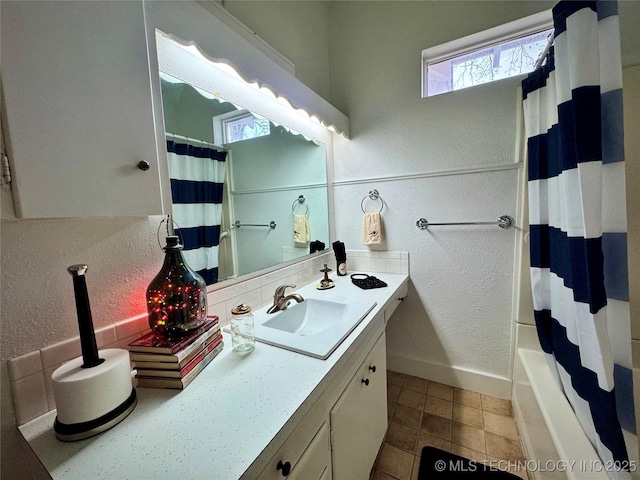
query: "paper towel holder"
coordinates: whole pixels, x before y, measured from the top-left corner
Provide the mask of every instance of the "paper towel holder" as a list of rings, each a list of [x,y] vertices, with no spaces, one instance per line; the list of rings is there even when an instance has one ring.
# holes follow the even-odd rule
[[[106,349],[98,352],[92,319],[85,277],[88,265],[79,264],[68,267],[68,272],[72,275],[80,336],[82,355],[58,367],[52,375],[52,381],[57,413],[54,423],[54,431],[57,438],[63,441],[76,441],[94,436],[116,425],[132,412],[137,404],[137,395],[132,383],[131,371],[128,351],[121,349]]]

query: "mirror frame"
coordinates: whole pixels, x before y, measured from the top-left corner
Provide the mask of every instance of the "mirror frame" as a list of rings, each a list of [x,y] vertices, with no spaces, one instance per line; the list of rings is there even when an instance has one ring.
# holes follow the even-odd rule
[[[170,183],[167,169],[163,167],[166,163],[164,128],[158,54],[157,35],[161,35],[183,45],[196,45],[205,58],[212,59],[220,58],[209,54],[212,50],[203,46],[221,43],[227,45],[228,55],[223,62],[238,72],[238,77],[229,83],[237,87],[242,78],[251,78],[241,74],[234,61],[233,46],[238,45],[238,64],[249,62],[265,73],[264,78],[276,79],[280,77],[282,85],[292,85],[292,92],[307,99],[300,104],[321,106],[318,110],[310,109],[314,115],[292,109],[284,109],[281,102],[294,96],[287,97],[275,92],[272,96],[260,95],[262,103],[268,98],[273,110],[277,105],[275,121],[320,141],[326,145],[327,159],[327,181],[329,244],[335,239],[334,207],[332,186],[333,182],[333,139],[336,132],[343,132],[344,137],[348,135],[348,118],[284,70],[258,49],[250,45],[247,53],[247,41],[238,41],[239,35],[225,25],[210,11],[193,2],[145,2],[145,10],[147,17],[147,40],[157,141],[159,156],[159,163],[164,211],[171,211]],[[328,248],[321,252],[307,255],[231,279],[208,286],[207,291],[212,292],[286,267],[301,262],[325,252]],[[228,100],[267,117],[273,115],[270,109],[264,110],[264,106],[248,104],[246,96],[238,100],[227,88],[214,89]],[[182,74],[166,73],[189,83]],[[252,99],[258,90],[242,81],[245,87],[253,90]],[[319,121],[315,111],[323,112],[325,119]],[[183,41],[179,35],[182,31],[182,36],[193,40]],[[213,28],[217,20],[219,28]],[[282,111],[288,111],[282,119]],[[288,120],[293,118],[293,126]],[[161,32],[176,32],[168,34]]]

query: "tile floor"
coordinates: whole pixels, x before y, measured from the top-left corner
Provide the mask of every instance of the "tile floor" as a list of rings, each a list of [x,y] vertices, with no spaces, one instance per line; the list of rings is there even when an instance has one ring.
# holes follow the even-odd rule
[[[421,449],[425,446],[433,446],[476,461],[497,460],[525,461],[510,401],[458,388],[395,372],[389,371],[387,376],[389,425],[384,441],[371,474],[371,480],[417,480]],[[518,476],[527,480],[526,471],[511,471]]]

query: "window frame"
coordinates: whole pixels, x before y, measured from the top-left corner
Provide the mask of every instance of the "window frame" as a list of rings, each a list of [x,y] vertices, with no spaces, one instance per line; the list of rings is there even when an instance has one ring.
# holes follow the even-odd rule
[[[212,117],[212,122],[214,138],[214,143],[221,145],[226,145],[230,144],[227,139],[225,122],[249,116],[252,116],[257,119],[265,119],[273,123],[268,118],[257,115],[250,111],[237,106],[238,110],[234,110],[218,115]],[[255,138],[261,138],[260,136]],[[236,143],[235,141],[230,143]]]
[[[271,135],[270,126],[270,120],[263,117],[260,117],[246,110],[241,110],[243,111],[239,111],[237,115],[230,116],[221,120],[224,144],[230,144],[242,141],[250,140],[255,138],[259,138]],[[263,134],[252,137],[235,140],[229,138],[228,124],[232,122],[236,122],[246,118],[252,118],[256,121],[266,121],[268,124],[268,133]]]
[[[469,54],[475,51],[485,49],[498,44],[503,43],[553,28],[552,11],[549,9],[520,19],[438,45],[422,50],[421,63],[421,97],[426,98],[444,93],[450,93],[458,90],[452,90],[433,95],[428,95],[428,66],[449,60]]]

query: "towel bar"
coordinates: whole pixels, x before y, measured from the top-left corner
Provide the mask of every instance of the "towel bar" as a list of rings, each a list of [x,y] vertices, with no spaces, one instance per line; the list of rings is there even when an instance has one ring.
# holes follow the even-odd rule
[[[239,221],[235,221],[233,225],[234,228],[239,228],[243,226],[267,227],[269,227],[272,229],[275,229],[277,225],[275,221],[272,221],[268,224],[260,224],[246,223],[242,223]]]
[[[424,230],[431,226],[439,226],[462,225],[497,225],[503,229],[507,229],[513,226],[514,222],[513,218],[507,215],[501,215],[496,221],[490,222],[461,222],[439,223],[434,223],[428,222],[425,218],[421,218],[416,222],[416,226],[420,229]]]

